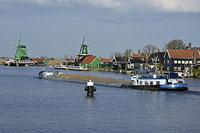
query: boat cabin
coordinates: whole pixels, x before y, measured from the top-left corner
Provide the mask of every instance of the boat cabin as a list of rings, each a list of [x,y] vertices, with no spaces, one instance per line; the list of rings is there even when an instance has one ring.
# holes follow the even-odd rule
[[[131,78],[131,83],[132,85],[147,86],[156,86],[168,84],[182,84],[184,83],[184,79],[173,73],[174,74],[170,73],[167,75],[165,75],[159,76],[155,74],[153,75],[146,75],[138,76],[138,75],[136,76],[132,75]]]
[[[131,81],[133,85],[159,85],[166,84],[167,81],[165,77],[154,75],[152,76],[140,76],[142,77],[136,76],[131,76]]]

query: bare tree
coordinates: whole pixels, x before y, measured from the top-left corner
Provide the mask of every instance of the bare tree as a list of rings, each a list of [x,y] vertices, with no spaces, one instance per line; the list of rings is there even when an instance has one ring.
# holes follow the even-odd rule
[[[142,52],[142,56],[146,63],[147,63],[147,60],[151,53],[157,52],[156,51],[158,48],[156,46],[152,45],[147,45],[145,46],[144,47],[142,51],[144,52]]]
[[[125,58],[128,57],[126,58],[130,58],[132,53],[132,50],[130,49],[126,49],[124,54]]]
[[[156,51],[158,48],[156,46],[152,45],[146,45],[145,47],[144,45],[143,52],[144,53],[148,55],[150,55],[152,53],[156,52]]]
[[[125,68],[127,71],[127,67],[130,57],[131,59],[132,50],[130,49],[126,49],[124,54],[125,64],[126,64]]]
[[[114,51],[113,56],[118,57],[123,57],[123,54],[119,52],[115,52]]]

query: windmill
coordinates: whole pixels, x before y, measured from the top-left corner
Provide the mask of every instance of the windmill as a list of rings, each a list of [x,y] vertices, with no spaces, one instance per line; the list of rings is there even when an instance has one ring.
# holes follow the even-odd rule
[[[17,44],[18,45],[14,45],[17,49],[16,48],[15,59],[14,57],[15,61],[18,61],[22,60],[27,59],[26,45],[23,45],[21,42],[21,33],[18,41]]]
[[[81,56],[85,56],[89,54],[88,49],[88,47],[85,43],[85,37],[83,37],[83,39],[80,50],[79,55]]]
[[[84,58],[88,55],[89,55],[88,48],[88,47],[85,43],[85,37],[83,37],[83,42],[82,40],[81,47],[79,53],[76,58],[75,61],[75,65],[78,66],[79,66],[80,62],[82,62]]]

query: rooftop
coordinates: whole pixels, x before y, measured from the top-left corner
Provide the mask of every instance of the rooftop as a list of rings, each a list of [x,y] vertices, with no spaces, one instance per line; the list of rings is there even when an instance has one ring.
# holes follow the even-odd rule
[[[169,55],[170,58],[177,59],[191,59],[195,58],[200,59],[200,54],[199,50],[195,49],[185,50],[174,50],[168,49],[167,51]]]
[[[85,59],[80,63],[83,64],[90,64],[94,61],[97,56],[89,55],[85,57]]]

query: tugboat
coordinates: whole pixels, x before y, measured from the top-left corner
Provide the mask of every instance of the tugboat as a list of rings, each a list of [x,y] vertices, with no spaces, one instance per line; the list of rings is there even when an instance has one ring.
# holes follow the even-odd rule
[[[178,74],[174,73],[170,73],[167,75],[159,76],[155,74],[151,75],[136,76],[132,75],[131,78],[131,82],[127,84],[122,84],[121,87],[124,88],[128,88],[144,90],[151,90],[168,91],[183,91],[188,90],[188,84],[185,83],[184,78],[178,76]]]

